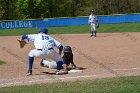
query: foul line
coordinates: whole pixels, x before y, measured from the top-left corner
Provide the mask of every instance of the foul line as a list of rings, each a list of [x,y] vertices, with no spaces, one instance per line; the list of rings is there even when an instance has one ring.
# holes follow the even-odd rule
[[[26,80],[25,77],[23,81],[23,78],[18,78],[8,79],[6,79],[11,81],[14,80],[18,79],[17,80],[21,79],[21,81],[17,82],[12,82],[0,84],[0,87],[7,87],[11,86],[24,85],[32,83],[35,83],[40,82],[41,83],[47,81],[55,80],[55,81],[59,80],[57,81],[61,80],[72,79],[87,78],[92,78],[98,76],[96,75],[89,75],[85,76],[78,76],[70,77],[58,78],[44,79],[38,80],[32,79],[34,80],[28,80],[28,77]],[[111,70],[120,71],[125,71],[136,70],[140,70],[140,68],[130,68],[126,69],[113,69]],[[3,80],[7,80],[5,79],[0,79]],[[52,82],[53,82],[54,81],[52,81]]]
[[[130,68],[126,69],[113,69],[111,70],[120,71],[124,71],[135,70],[139,70],[140,68]]]
[[[26,80],[22,81],[9,83],[6,83],[0,84],[0,87],[13,86],[19,85],[22,84],[20,85],[32,83],[40,82],[44,81],[43,82],[45,81],[58,80],[73,79],[74,79],[78,78],[76,79],[81,78],[87,78],[96,77],[96,75],[91,75],[87,76],[81,76],[71,77],[57,78],[48,79],[34,80],[24,81]],[[11,78],[11,80],[12,80],[12,79]],[[19,79],[18,78],[18,80],[19,80]]]

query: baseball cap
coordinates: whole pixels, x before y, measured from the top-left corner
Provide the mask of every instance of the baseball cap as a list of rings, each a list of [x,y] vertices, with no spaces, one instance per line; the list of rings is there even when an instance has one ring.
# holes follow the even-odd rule
[[[38,30],[39,34],[41,32],[47,34],[48,33],[48,29],[44,27],[42,27]]]

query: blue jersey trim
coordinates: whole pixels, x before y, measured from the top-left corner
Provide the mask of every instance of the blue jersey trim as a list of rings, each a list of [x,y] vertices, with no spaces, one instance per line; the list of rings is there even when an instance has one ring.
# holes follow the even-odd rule
[[[27,39],[29,37],[27,35],[23,35],[21,36],[22,40]]]
[[[63,50],[63,46],[61,44],[59,47],[60,52],[61,51]]]

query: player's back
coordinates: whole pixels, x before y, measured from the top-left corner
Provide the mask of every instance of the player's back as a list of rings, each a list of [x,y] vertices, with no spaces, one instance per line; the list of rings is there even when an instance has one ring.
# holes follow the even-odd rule
[[[47,50],[54,47],[55,46],[54,39],[50,36],[46,34],[36,34],[34,41],[34,44],[36,49],[40,49]]]

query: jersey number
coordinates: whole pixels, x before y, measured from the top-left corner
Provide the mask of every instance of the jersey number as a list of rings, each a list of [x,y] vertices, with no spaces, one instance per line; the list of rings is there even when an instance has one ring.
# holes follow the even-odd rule
[[[42,40],[48,40],[49,39],[48,36],[42,36]]]

